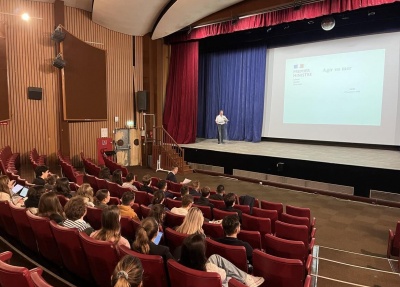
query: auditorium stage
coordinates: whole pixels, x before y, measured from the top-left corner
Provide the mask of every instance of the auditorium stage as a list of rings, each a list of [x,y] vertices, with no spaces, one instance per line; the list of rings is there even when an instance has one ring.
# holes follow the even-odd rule
[[[303,179],[350,186],[354,186],[354,195],[368,197],[371,189],[385,191],[400,194],[400,151],[395,149],[371,148],[331,145],[269,141],[264,141],[257,143],[238,141],[228,141],[224,144],[217,144],[217,139],[197,139],[196,143],[181,145],[185,150],[185,160],[190,162],[224,167],[224,174],[233,174],[233,169],[237,169]]]

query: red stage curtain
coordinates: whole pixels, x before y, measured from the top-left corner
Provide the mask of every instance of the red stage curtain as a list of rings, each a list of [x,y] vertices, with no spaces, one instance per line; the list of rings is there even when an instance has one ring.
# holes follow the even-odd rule
[[[371,6],[375,6],[385,4],[396,2],[396,0],[324,0],[326,1],[305,5],[300,10],[289,9],[281,10],[240,19],[235,25],[232,25],[230,21],[206,26],[201,28],[193,29],[189,35],[186,32],[182,33],[177,33],[167,37],[167,42],[181,42],[200,39],[213,36],[251,29],[276,25],[278,24],[296,21],[306,19],[310,19],[320,17],[320,16],[354,10]]]
[[[198,42],[188,42],[171,46],[171,56],[169,70],[169,75],[167,83],[163,122],[165,128],[178,144],[189,143],[195,142],[197,131],[197,118],[198,96],[198,62],[199,58],[198,51]]]

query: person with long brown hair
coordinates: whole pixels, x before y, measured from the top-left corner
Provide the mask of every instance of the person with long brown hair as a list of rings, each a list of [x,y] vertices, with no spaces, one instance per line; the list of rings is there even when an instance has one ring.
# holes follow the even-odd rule
[[[14,186],[15,182],[16,181],[10,181],[8,177],[9,176],[3,175],[1,176],[0,177],[0,201],[10,201],[11,199],[11,193],[10,191],[13,186]]]
[[[152,206],[150,211],[148,217],[154,217],[157,222],[159,226],[159,231],[163,232],[166,213],[164,206],[161,204],[156,204]]]
[[[186,234],[193,234],[197,233],[205,235],[204,234],[204,230],[203,232],[202,226],[204,222],[204,217],[202,212],[199,208],[195,207],[190,208],[190,209],[183,222],[176,230],[178,232]]]
[[[154,243],[159,231],[159,227],[157,221],[152,217],[148,217],[141,221],[140,227],[137,230],[135,240],[132,245],[133,250],[143,254],[156,255],[163,256],[164,260],[174,259],[168,247],[162,245],[158,245]]]
[[[27,195],[27,199],[25,200],[24,205],[31,213],[37,215],[38,211],[39,202],[42,195],[46,192],[46,188],[43,186],[37,185],[39,186],[34,186],[29,188]]]
[[[72,196],[68,178],[64,177],[57,179],[55,185],[53,189],[54,192],[59,195],[62,195],[67,198],[71,198]]]
[[[63,222],[65,218],[64,214],[63,209],[59,200],[56,193],[52,191],[43,194],[40,198],[38,206],[38,216],[50,218],[48,219],[53,220],[58,223],[59,223]]]
[[[129,255],[125,255],[118,263],[113,272],[111,279],[111,285],[114,287],[141,287],[143,278],[143,268],[140,260],[136,257]]]
[[[122,171],[120,169],[116,169],[112,174],[111,181],[118,184],[122,186],[123,182],[122,177]]]
[[[79,188],[76,193],[76,194],[74,195],[83,197],[85,204],[90,207],[94,207],[93,198],[94,194],[93,189],[90,184],[86,183],[83,183]]]
[[[129,248],[131,248],[129,241],[125,238],[121,236],[120,212],[117,206],[108,206],[107,208],[103,209],[101,221],[102,226],[100,230],[94,232],[89,236],[98,240],[111,242],[117,246],[123,245]]]
[[[97,191],[95,196],[93,200],[94,206],[97,208],[103,209],[107,208],[108,205],[107,205],[110,200],[110,192],[106,189],[101,189]]]

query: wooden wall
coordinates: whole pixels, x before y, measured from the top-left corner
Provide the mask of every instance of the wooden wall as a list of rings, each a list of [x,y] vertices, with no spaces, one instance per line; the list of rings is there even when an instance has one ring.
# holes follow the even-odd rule
[[[57,130],[58,120],[57,116],[58,110],[57,86],[58,86],[56,69],[51,65],[54,54],[54,46],[50,38],[50,33],[54,27],[53,20],[53,4],[19,0],[0,0],[0,12],[13,14],[27,11],[30,15],[41,19],[32,19],[28,22],[23,21],[20,17],[0,14],[0,21],[5,22],[6,28],[8,64],[10,112],[11,120],[7,126],[0,126],[0,146],[11,145],[12,150],[21,153],[23,162],[27,162],[27,153],[35,146],[41,154],[55,154],[58,144],[58,134]],[[27,100],[27,90],[29,86],[43,88],[43,97],[41,101]]]
[[[54,4],[20,0],[0,0],[0,11],[4,13],[19,13],[26,10],[31,16],[43,19],[32,19],[28,22],[21,21],[20,17],[7,15],[0,15],[0,21],[6,22],[7,47],[9,66],[10,102],[11,120],[7,126],[0,126],[0,146],[10,144],[13,150],[21,153],[23,163],[27,162],[27,155],[32,148],[36,147],[40,153],[50,155],[53,161],[59,146],[58,113],[60,112],[59,107],[57,71],[51,64],[52,60],[55,55],[54,43],[50,40],[50,34],[54,29],[55,25],[53,15]],[[91,13],[75,8],[65,7],[65,23],[67,30],[79,38],[107,51],[107,81],[108,103],[108,121],[94,122],[70,123],[70,154],[74,161],[78,165],[79,153],[84,150],[86,156],[96,159],[96,138],[100,136],[100,128],[109,128],[109,137],[113,137],[113,129],[124,127],[126,122],[133,119],[133,92],[143,89],[143,61],[142,56],[143,52],[141,36],[134,39],[130,36],[109,30],[91,22]],[[43,87],[43,100],[38,101],[27,100],[27,90],[28,86]],[[133,45],[135,45],[135,67],[133,67]],[[119,123],[114,122],[114,116],[119,116]],[[87,109],[96,108],[94,104]]]

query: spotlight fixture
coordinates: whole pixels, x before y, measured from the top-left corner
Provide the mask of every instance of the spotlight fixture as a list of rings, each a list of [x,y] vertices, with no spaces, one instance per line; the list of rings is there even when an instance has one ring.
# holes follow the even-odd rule
[[[63,60],[62,55],[60,52],[53,60],[53,61],[52,65],[57,68],[59,69],[63,69],[66,65],[66,62]]]
[[[370,16],[374,16],[375,14],[375,12],[374,11],[370,11],[370,13],[369,11],[367,15]]]
[[[283,29],[286,30],[290,28],[291,27],[287,24]]]
[[[29,21],[31,18],[29,14],[27,13],[23,13],[21,16],[22,20],[27,21]]]
[[[272,29],[270,26],[267,30],[267,33],[271,31]]]
[[[59,25],[54,31],[51,35],[51,39],[57,42],[58,42],[58,43],[63,41],[65,37],[65,33],[62,31],[62,27]]]
[[[325,31],[329,31],[332,30],[335,26],[335,19],[333,17],[329,16],[330,17],[326,17],[322,20],[321,24],[321,28]]]

